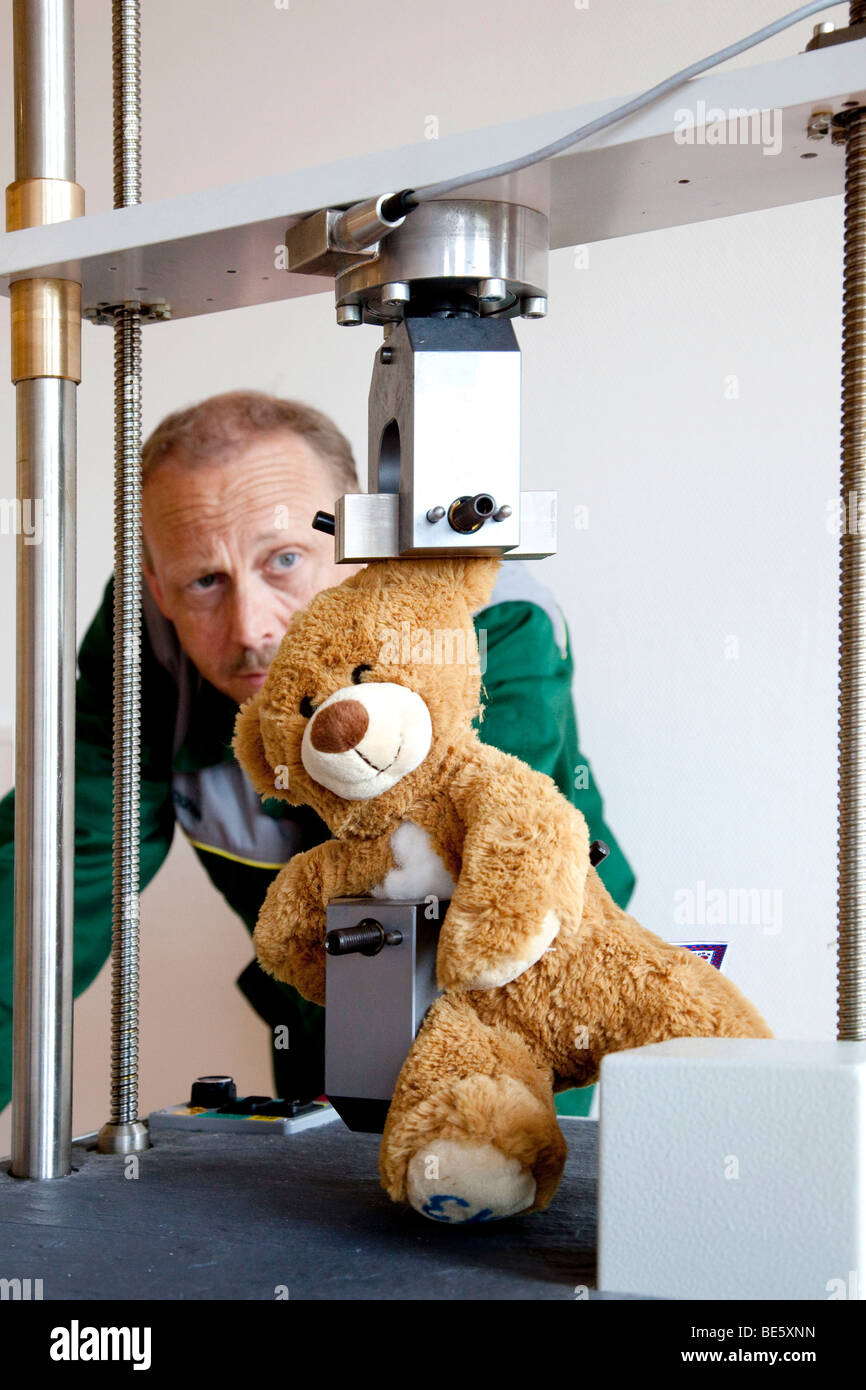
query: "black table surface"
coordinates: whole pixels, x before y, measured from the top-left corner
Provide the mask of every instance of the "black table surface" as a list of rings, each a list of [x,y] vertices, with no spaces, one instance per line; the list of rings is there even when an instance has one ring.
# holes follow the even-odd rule
[[[90,1140],[73,1145],[73,1171],[67,1178],[39,1182],[11,1177],[8,1160],[0,1165],[0,1276],[42,1279],[45,1300],[201,1300],[515,1299],[603,1298],[595,1289],[597,1123],[560,1116],[569,1151],[563,1179],[549,1210],[503,1221],[457,1226],[436,1223],[391,1202],[379,1183],[377,1168],[379,1136],[352,1133],[339,1121],[289,1136],[159,1131],[153,1147],[139,1156],[137,1178],[127,1158],[97,1154]]]

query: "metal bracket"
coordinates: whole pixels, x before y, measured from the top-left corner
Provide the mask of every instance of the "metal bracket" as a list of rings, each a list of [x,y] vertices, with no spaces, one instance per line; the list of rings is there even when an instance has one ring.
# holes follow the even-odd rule
[[[97,325],[115,325],[120,312],[134,312],[138,314],[142,323],[171,320],[171,307],[165,300],[159,300],[144,305],[138,301],[130,301],[120,304],[110,304],[102,302],[96,305],[85,308],[82,312],[82,317]]]
[[[819,24],[814,27],[812,39],[807,43],[804,51],[809,52],[839,44],[866,38],[866,20],[837,29],[832,22],[826,22]]]
[[[297,223],[286,231],[287,270],[292,273],[314,274],[332,278],[349,268],[374,258],[379,252],[378,240],[364,248],[350,247],[341,242],[337,234],[337,225],[343,216],[343,210],[326,207]]]
[[[807,137],[811,140],[821,140],[830,132],[833,145],[846,144],[849,125],[857,112],[862,109],[864,103],[853,100],[843,102],[840,111],[822,110],[813,113],[806,128]],[[837,29],[832,22],[820,23],[814,27],[812,38],[806,46],[806,52],[854,41],[866,38],[866,19]]]

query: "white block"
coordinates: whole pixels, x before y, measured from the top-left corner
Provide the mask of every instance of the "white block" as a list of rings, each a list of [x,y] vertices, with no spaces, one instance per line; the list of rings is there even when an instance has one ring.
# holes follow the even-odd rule
[[[677,1299],[824,1299],[866,1296],[866,1043],[696,1038],[675,1040],[606,1056],[601,1066],[599,1188],[599,1288],[605,1291]]]

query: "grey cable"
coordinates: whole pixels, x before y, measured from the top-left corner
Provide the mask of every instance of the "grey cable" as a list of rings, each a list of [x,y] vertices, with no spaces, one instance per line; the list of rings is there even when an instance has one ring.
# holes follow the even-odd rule
[[[510,174],[558,154],[639,110],[699,74],[741,53],[802,20],[840,4],[840,0],[814,0],[798,9],[758,30],[754,33],[681,70],[638,96],[548,144],[517,158],[412,191],[410,203],[420,203],[446,194],[467,184]]]

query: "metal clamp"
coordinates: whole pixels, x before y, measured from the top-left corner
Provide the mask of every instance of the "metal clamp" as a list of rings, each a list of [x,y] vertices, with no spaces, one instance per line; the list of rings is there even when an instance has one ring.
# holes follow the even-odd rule
[[[160,300],[145,304],[135,300],[114,304],[102,302],[82,310],[82,317],[98,325],[115,325],[120,314],[124,312],[132,312],[137,313],[142,323],[171,320],[171,307],[166,301]]]

